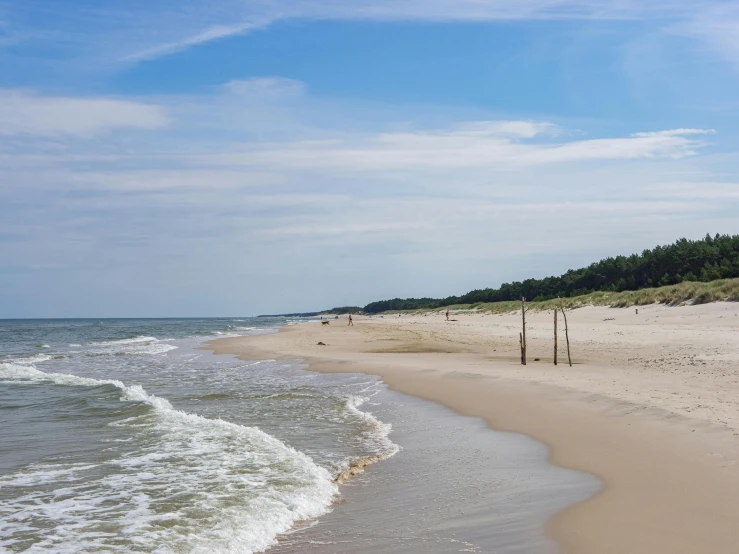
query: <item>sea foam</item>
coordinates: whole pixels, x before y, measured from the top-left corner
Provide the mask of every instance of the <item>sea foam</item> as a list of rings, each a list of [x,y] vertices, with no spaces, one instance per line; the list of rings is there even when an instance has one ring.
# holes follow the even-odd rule
[[[89,355],[107,355],[114,354],[121,355],[144,354],[162,354],[177,349],[177,346],[168,343],[155,337],[145,336],[139,336],[126,339],[97,342],[88,345],[89,349],[85,352]]]
[[[328,511],[338,490],[332,474],[305,455],[259,429],[176,410],[167,399],[149,394],[143,387],[122,382],[40,371],[31,363],[1,363],[0,380],[77,387],[115,387],[120,393],[120,400],[150,407],[143,414],[112,423],[135,435],[137,450],[99,464],[35,464],[0,479],[7,500],[0,507],[0,549],[18,550],[28,533],[44,536],[24,551],[62,554],[92,551],[130,551],[132,542],[138,550],[151,552],[242,553],[260,552],[273,545],[278,534],[288,531],[297,521],[315,518]],[[132,541],[126,547],[120,545],[120,536]],[[132,340],[124,344],[145,343]]]

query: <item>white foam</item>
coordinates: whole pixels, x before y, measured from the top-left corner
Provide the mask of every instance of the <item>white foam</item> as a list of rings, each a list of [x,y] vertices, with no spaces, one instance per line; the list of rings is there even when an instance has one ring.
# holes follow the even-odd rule
[[[64,386],[89,386],[112,385],[121,390],[121,400],[141,402],[154,409],[146,415],[116,422],[118,427],[127,427],[137,434],[138,451],[103,464],[109,469],[102,471],[98,465],[51,466],[43,465],[32,466],[0,482],[3,488],[29,486],[50,482],[66,484],[52,492],[33,489],[0,505],[0,550],[21,544],[15,533],[43,532],[45,536],[25,552],[52,552],[62,554],[100,549],[126,551],[131,549],[107,541],[117,536],[128,537],[138,550],[164,553],[185,551],[195,553],[259,553],[274,544],[276,535],[289,530],[296,521],[315,518],[327,512],[338,490],[330,473],[304,454],[293,449],[257,428],[206,418],[174,409],[168,400],[148,394],[140,385],[128,386],[118,380],[101,380],[60,373],[46,373],[28,364],[2,363],[0,367],[0,380],[53,383]],[[174,511],[162,510],[184,495],[188,498]],[[119,530],[111,534],[111,525]]]
[[[244,326],[229,326],[229,331],[213,331],[213,335],[218,337],[218,339],[225,338],[234,338],[246,335],[266,334],[274,332],[274,329]]]
[[[367,430],[362,434],[363,441],[369,450],[377,453],[377,459],[386,459],[399,452],[400,447],[391,441],[389,437],[392,430],[392,425],[388,423],[384,423],[376,418],[371,413],[360,410],[359,407],[367,402],[370,398],[356,395],[350,395],[346,402],[347,409],[358,417],[364,420],[367,424]]]
[[[232,329],[241,333],[246,332],[250,335],[261,334],[267,334],[276,332],[276,329],[272,328],[257,327],[237,326]]]
[[[37,354],[29,357],[14,359],[13,362],[15,364],[31,364],[40,363],[52,359],[52,357],[48,355],[44,354]]]
[[[125,339],[110,341],[106,341],[96,342],[92,345],[99,346],[119,345],[132,344],[143,343],[158,342],[157,337],[141,336]]]
[[[0,477],[0,487],[4,487],[37,486],[41,484],[74,479],[74,473],[78,471],[84,471],[96,467],[95,465],[77,464],[71,464],[67,467],[61,468],[55,465],[33,464],[31,472],[23,473],[18,473],[8,476]]]
[[[170,344],[165,344],[166,341],[155,338],[157,337],[141,336],[121,340],[97,342],[90,344],[92,348],[86,352],[93,354],[100,355],[111,354],[162,354],[178,348],[177,346]]]
[[[216,336],[220,339],[223,338],[233,338],[243,336],[239,334],[239,333],[215,331],[214,334]]]

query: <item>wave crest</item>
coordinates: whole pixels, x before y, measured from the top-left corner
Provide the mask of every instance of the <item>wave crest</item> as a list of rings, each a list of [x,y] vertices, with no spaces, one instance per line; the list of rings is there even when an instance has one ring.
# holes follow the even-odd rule
[[[127,428],[136,436],[137,451],[98,465],[63,464],[30,466],[3,479],[0,484],[7,493],[21,487],[33,487],[14,496],[10,493],[0,509],[0,523],[11,524],[45,533],[45,539],[35,545],[35,551],[61,553],[113,548],[116,534],[134,536],[143,550],[203,552],[259,552],[274,544],[276,536],[289,530],[297,521],[315,518],[328,511],[338,491],[332,475],[309,457],[257,428],[204,417],[175,409],[167,399],[152,395],[139,385],[127,385],[117,380],[104,380],[40,371],[31,364],[1,363],[0,380],[30,383],[51,383],[62,386],[95,387],[112,384],[121,391],[120,401],[139,402],[152,408],[144,415],[118,421],[114,425]],[[21,544],[23,531],[16,537],[13,533],[0,535],[0,548]],[[91,532],[103,528],[117,530],[112,534]],[[50,487],[33,488],[34,484],[51,483]]]

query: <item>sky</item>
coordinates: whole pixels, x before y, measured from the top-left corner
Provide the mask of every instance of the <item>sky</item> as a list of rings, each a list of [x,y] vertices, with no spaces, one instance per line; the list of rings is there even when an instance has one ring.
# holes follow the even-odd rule
[[[682,238],[739,231],[739,3],[711,0],[335,0],[0,0],[0,318],[237,316],[316,310],[396,297],[443,297],[532,277],[556,275],[612,255],[629,254]]]

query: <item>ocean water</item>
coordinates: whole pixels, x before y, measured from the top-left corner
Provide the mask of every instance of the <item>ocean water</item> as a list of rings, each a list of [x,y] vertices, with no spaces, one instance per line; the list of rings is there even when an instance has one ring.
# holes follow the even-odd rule
[[[371,400],[373,413],[383,421],[392,422],[392,440],[402,446],[401,452],[348,481],[342,489],[341,502],[312,526],[298,529],[283,537],[269,554],[377,554],[447,554],[461,552],[484,554],[560,554],[558,547],[546,534],[546,523],[553,515],[577,502],[585,500],[599,490],[600,482],[595,477],[549,464],[547,447],[521,434],[493,431],[481,419],[461,416],[438,404],[385,389]]]
[[[37,553],[132,552],[180,553],[261,552],[274,544],[277,536],[297,526],[304,527],[330,511],[339,493],[338,484],[349,468],[361,461],[387,459],[399,450],[390,438],[390,427],[365,410],[385,388],[376,378],[359,375],[323,375],[302,370],[299,362],[271,361],[246,362],[198,349],[209,338],[274,332],[280,325],[300,323],[296,320],[257,318],[216,319],[0,321],[0,551]]]

